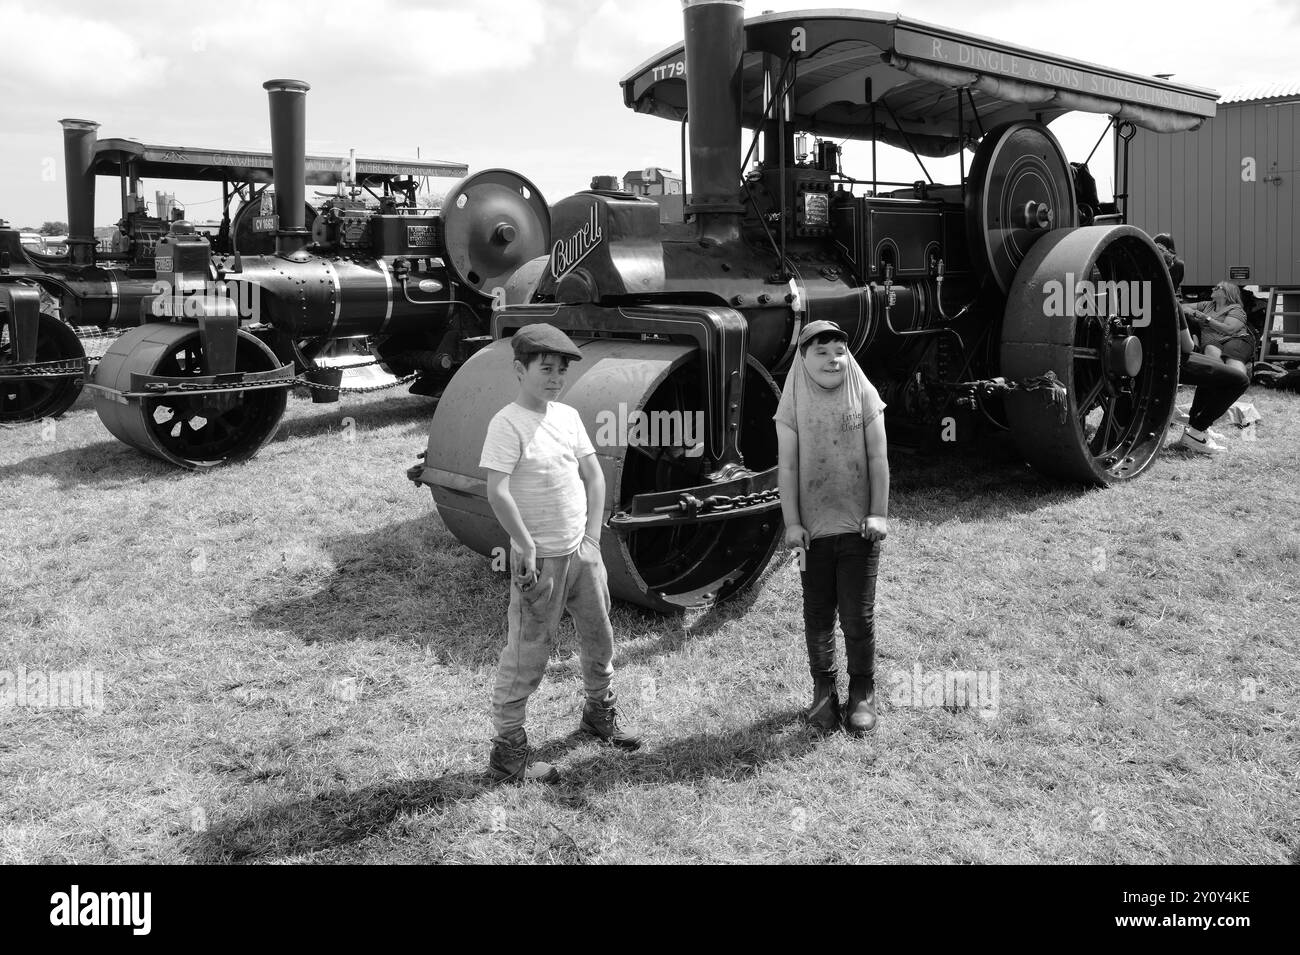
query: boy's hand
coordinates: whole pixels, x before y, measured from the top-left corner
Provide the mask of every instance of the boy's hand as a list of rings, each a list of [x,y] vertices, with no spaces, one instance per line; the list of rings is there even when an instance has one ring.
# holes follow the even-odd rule
[[[885,540],[888,534],[887,519],[883,517],[871,515],[864,518],[861,525],[861,535],[865,540],[873,542]]]
[[[516,549],[520,551],[520,577],[528,582],[527,588],[521,585],[521,589],[527,589],[539,578],[536,566],[536,544],[530,540],[525,547],[515,544]]]
[[[801,525],[797,524],[787,525],[785,536],[785,545],[790,548],[802,548],[806,549],[809,545],[809,537],[805,528]]]

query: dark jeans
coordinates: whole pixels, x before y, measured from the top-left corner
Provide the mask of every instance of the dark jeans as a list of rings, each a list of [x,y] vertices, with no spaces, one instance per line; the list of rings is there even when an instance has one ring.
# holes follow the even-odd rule
[[[865,676],[874,682],[875,645],[874,616],[875,591],[881,543],[865,541],[859,534],[842,534],[813,540],[806,554],[806,567],[801,573],[804,604],[804,617],[810,669],[813,679],[833,679],[835,675],[835,650],[834,631],[837,609],[845,639],[849,676]]]
[[[1248,388],[1250,383],[1249,375],[1239,369],[1232,368],[1221,359],[1213,359],[1198,353],[1193,353],[1185,356],[1180,376],[1180,383],[1197,386],[1189,414],[1189,426],[1201,432],[1208,428],[1232,406]]]

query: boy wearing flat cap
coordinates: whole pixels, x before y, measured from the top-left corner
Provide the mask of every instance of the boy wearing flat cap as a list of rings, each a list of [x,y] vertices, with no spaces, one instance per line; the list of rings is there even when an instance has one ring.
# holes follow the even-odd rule
[[[549,764],[532,761],[524,725],[527,700],[541,681],[565,609],[572,615],[580,644],[580,655],[586,698],[579,730],[622,749],[637,749],[641,742],[619,726],[611,687],[613,636],[609,618],[610,596],[599,544],[605,492],[604,478],[578,411],[557,401],[570,361],[582,359],[582,352],[566,334],[549,324],[532,324],[519,329],[511,339],[519,391],[515,400],[496,414],[489,425],[479,465],[487,471],[487,496],[494,513],[511,540],[510,560],[511,578],[507,643],[499,659],[492,705],[495,734],[488,772],[497,780],[556,782],[560,774]]]

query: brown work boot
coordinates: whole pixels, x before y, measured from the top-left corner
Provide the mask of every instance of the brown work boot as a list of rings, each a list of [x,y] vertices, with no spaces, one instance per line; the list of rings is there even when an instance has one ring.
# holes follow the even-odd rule
[[[805,711],[804,716],[810,726],[822,732],[830,732],[837,728],[841,720],[840,706],[835,678],[814,678],[813,700],[809,708]]]
[[[531,761],[531,751],[524,728],[520,728],[503,736],[495,736],[488,769],[489,775],[498,781],[519,783],[526,782],[556,783],[559,779],[559,772],[549,763]]]
[[[850,676],[850,683],[848,700],[844,713],[844,723],[846,731],[851,735],[860,737],[869,733],[875,729],[877,721],[876,696],[873,681],[863,676]]]
[[[619,724],[613,697],[602,704],[588,699],[585,703],[579,730],[612,745],[625,750],[637,750],[642,744],[641,739],[625,731]]]

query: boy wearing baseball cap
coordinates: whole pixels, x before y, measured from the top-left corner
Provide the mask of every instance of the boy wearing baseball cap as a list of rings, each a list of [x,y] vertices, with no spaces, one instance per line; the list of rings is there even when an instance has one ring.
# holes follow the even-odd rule
[[[507,643],[499,659],[492,704],[495,734],[488,772],[497,780],[556,782],[560,774],[549,764],[532,761],[524,726],[527,699],[541,682],[564,610],[570,611],[580,643],[580,655],[586,698],[579,730],[622,749],[638,749],[640,741],[619,727],[611,686],[613,635],[609,618],[610,596],[599,544],[606,483],[578,411],[557,401],[570,361],[582,359],[582,352],[566,334],[547,323],[521,327],[511,339],[519,391],[515,400],[497,413],[489,425],[479,465],[487,470],[487,497],[493,512],[511,539],[510,559],[511,581]]]
[[[814,687],[807,718],[816,729],[831,730],[841,721],[836,671],[834,630],[837,612],[844,635],[849,679],[848,701],[842,715],[845,730],[856,737],[871,732],[876,726],[874,605],[878,563],[887,528],[889,476],[883,413],[886,406],[849,351],[847,335],[833,322],[821,320],[806,325],[798,336],[798,349],[774,418],[778,440],[778,481],[788,546],[800,549],[806,644]]]

